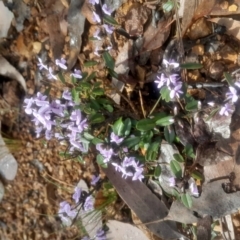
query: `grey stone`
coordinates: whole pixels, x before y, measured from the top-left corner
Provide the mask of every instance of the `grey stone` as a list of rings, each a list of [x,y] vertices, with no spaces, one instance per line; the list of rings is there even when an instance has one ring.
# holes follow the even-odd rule
[[[1,181],[0,183],[0,202],[1,202],[4,195],[4,194],[5,190],[4,192],[4,187]]]
[[[6,180],[14,180],[15,177],[17,173],[18,165],[17,161],[15,159],[12,154],[8,153],[7,153],[2,157],[0,157],[0,175]],[[0,152],[0,156],[2,155]]]

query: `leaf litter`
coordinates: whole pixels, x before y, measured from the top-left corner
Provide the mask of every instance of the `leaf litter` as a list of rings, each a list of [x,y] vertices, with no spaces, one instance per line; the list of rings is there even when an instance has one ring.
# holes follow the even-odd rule
[[[118,25],[113,37],[101,29],[101,42],[97,40],[87,42],[87,38],[92,37],[96,30],[92,30],[88,37],[87,20],[93,25],[92,12],[86,0],[83,7],[88,8],[88,14],[82,10],[83,6],[76,1],[66,4],[50,1],[47,5],[43,0],[36,4],[32,1],[19,1],[13,6],[8,6],[15,15],[15,23],[10,30],[12,36],[19,37],[14,28],[23,36],[19,38],[22,42],[18,46],[18,58],[14,59],[14,46],[5,41],[0,53],[5,57],[3,61],[12,60],[21,74],[11,67],[12,73],[7,76],[18,82],[29,95],[35,91],[35,70],[33,65],[36,61],[36,52],[24,53],[32,50],[23,47],[28,45],[27,40],[40,43],[41,55],[45,55],[53,61],[63,56],[67,56],[69,69],[86,62],[95,61],[96,65],[86,66],[87,71],[95,71],[98,79],[102,78],[107,91],[111,90],[111,83],[107,79],[110,73],[105,70],[104,62],[92,53],[98,45],[100,52],[105,51],[116,60],[114,71],[119,74],[119,78],[112,78],[112,85],[117,88],[117,99],[112,97],[114,101],[126,108],[129,101],[134,105],[134,109],[141,115],[143,111],[137,101],[140,97],[136,94],[141,88],[143,96],[148,96],[147,100],[143,101],[142,108],[149,112],[148,106],[152,102],[150,85],[141,80],[146,75],[137,75],[141,66],[148,76],[157,72],[158,67],[162,69],[163,65],[158,64],[164,60],[173,60],[160,55],[160,49],[164,51],[169,43],[169,38],[174,38],[171,34],[172,26],[172,16],[165,14],[162,20],[157,19],[157,26],[152,25],[153,11],[140,1],[134,4],[123,1],[105,1],[110,7],[111,12],[116,10],[116,19],[119,24],[124,23],[125,30],[121,32]],[[206,215],[210,215],[214,220],[236,212],[239,207],[239,149],[238,102],[234,113],[220,116],[216,114],[209,118],[213,109],[185,117],[175,121],[174,126],[171,131],[175,132],[179,139],[175,141],[175,145],[163,142],[160,147],[160,156],[157,162],[161,168],[159,182],[162,190],[158,197],[143,183],[125,180],[118,176],[111,167],[102,170],[110,180],[121,198],[151,232],[163,239],[179,238],[184,236],[178,230],[175,221],[189,224],[198,222],[198,237],[202,228],[206,229],[206,239],[209,239],[209,232],[210,220],[206,227],[203,223]],[[215,1],[203,1],[198,5],[193,1],[185,1],[182,23],[182,35],[201,42],[204,52],[194,50],[195,42],[185,46],[185,55],[197,62],[202,58],[203,67],[198,70],[188,70],[188,81],[202,84],[203,90],[217,99],[224,97],[218,92],[222,89],[203,87],[206,82],[215,86],[217,82],[223,78],[223,71],[220,64],[225,64],[224,71],[231,71],[236,68],[239,42],[239,37],[235,31],[228,31],[225,36],[219,35],[213,40],[207,36],[216,33],[211,33],[203,16],[208,15],[219,15],[220,19],[211,20],[226,27],[230,24],[237,24],[237,20],[232,20],[227,16],[233,13],[239,14],[232,4],[238,6],[238,0],[226,7]],[[31,184],[21,185],[25,181],[33,181],[35,189],[48,189],[47,179],[29,164],[38,153],[45,168],[44,175],[71,184],[81,178],[89,179],[90,172],[96,171],[94,164],[89,163],[88,170],[73,173],[73,166],[79,169],[78,163],[63,163],[59,164],[53,159],[55,155],[47,159],[43,156],[43,152],[50,153],[49,149],[41,150],[41,143],[35,143],[31,135],[26,130],[29,126],[23,124],[28,137],[24,143],[32,146],[20,155],[16,154],[16,158],[19,162],[19,175],[16,180],[8,185],[16,191],[19,187],[23,193],[19,198],[13,194],[10,198],[7,191],[4,196],[2,209],[3,213],[1,220],[2,224],[10,222],[11,218],[6,210],[11,206],[11,213],[21,208],[18,204],[25,198],[26,208],[37,209],[36,204],[27,203],[31,198],[24,194],[31,190]],[[50,192],[40,193],[36,190],[32,193],[34,201],[38,201],[35,195],[39,193],[42,199],[47,199],[47,208],[43,200],[39,201],[42,211],[51,215],[56,211],[56,204],[49,203],[65,198],[66,193],[59,188],[53,190],[59,193],[51,197]],[[195,181],[200,193],[199,197],[193,196],[189,200],[191,179],[191,174],[196,170],[204,176],[204,181]],[[157,62],[153,60],[146,54],[140,62],[139,56],[143,56],[144,52],[152,52],[158,50]],[[182,109],[178,102],[163,104],[161,111],[169,106],[172,112],[175,107]],[[14,227],[6,227],[1,230],[6,233],[5,229],[12,231],[13,236],[27,236],[27,232],[14,233]],[[128,100],[124,102],[123,95],[127,85],[131,85],[131,90],[128,96]],[[53,217],[50,221],[56,231],[60,229],[60,224]],[[68,35],[65,36],[61,23],[65,20],[68,24]],[[195,24],[200,29],[200,33],[192,32],[191,26]],[[31,68],[27,69],[22,66],[26,57]],[[35,38],[29,38],[26,30],[21,30],[29,28]],[[143,38],[139,45],[134,49],[136,39]],[[181,155],[185,162],[180,162],[176,158],[176,154]],[[176,181],[164,185],[164,178]],[[237,40],[232,42],[228,39],[228,35],[234,36]],[[44,222],[37,231],[39,238],[43,237],[39,231]],[[192,157],[191,150],[196,152],[196,158]],[[22,218],[21,214],[16,214],[19,222]],[[49,236],[48,231],[44,229],[45,238]],[[24,175],[24,171],[29,171],[29,178]],[[12,206],[8,198],[17,204]],[[30,213],[26,224],[30,224]],[[172,196],[162,196],[170,192]],[[160,8],[160,4],[156,3],[156,8]],[[29,79],[26,84],[23,78]],[[6,91],[5,98],[10,94]],[[113,41],[112,47],[108,44]],[[5,67],[1,66],[2,72]]]

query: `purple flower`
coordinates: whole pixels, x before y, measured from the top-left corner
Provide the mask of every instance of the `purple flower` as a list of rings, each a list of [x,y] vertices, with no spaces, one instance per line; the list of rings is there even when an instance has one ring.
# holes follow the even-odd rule
[[[96,240],[106,240],[107,238],[106,239],[106,234],[104,230],[100,229],[98,230],[97,230],[96,234],[95,238],[96,236]]]
[[[57,80],[57,78],[54,74],[53,76],[53,71],[51,67],[49,67],[48,72],[49,72],[47,76],[48,79],[53,79]]]
[[[225,100],[231,100],[232,103],[236,102],[238,99],[237,90],[233,87],[230,86],[229,89],[230,91],[226,93],[226,94],[227,99]]]
[[[125,157],[122,163],[122,166],[125,168],[131,166],[135,166],[136,162],[135,163],[135,158],[133,157]]]
[[[98,4],[99,4],[99,0],[89,0],[89,3],[93,5]]]
[[[96,12],[93,12],[93,20],[96,22],[100,23],[101,21],[100,17],[99,16]]]
[[[160,78],[159,76],[157,76],[157,80],[153,81],[158,84],[157,87],[158,88],[160,88],[165,85],[165,84],[167,80],[167,79],[164,74],[161,74]]]
[[[192,178],[190,178],[188,182],[189,186],[189,191],[190,189],[191,195],[192,195],[196,197],[199,197],[199,193],[195,180]]]
[[[103,25],[103,26],[106,32],[110,34],[112,34],[114,30],[114,27],[110,25],[104,24]]]
[[[99,37],[100,29],[99,27],[93,35],[93,37],[99,40],[101,40],[100,35]]]
[[[70,118],[70,120],[77,122],[76,123],[77,126],[81,121],[81,119],[82,115],[80,110],[78,109],[73,111],[72,112]]]
[[[104,161],[102,162],[106,163],[109,162],[114,154],[113,150],[114,149],[110,148],[109,149],[103,148],[103,144],[100,143],[96,145],[96,148],[104,158]]]
[[[78,141],[72,140],[70,138],[70,142],[73,147],[78,149],[82,152],[87,152],[87,149],[84,148],[82,144],[83,143],[76,142]]]
[[[112,132],[110,136],[111,139],[110,142],[114,142],[119,145],[124,139],[125,138],[121,138],[113,132]]]
[[[92,175],[91,185],[95,186],[100,179],[102,177],[93,175],[93,177]]]
[[[162,63],[166,66],[166,68],[170,67],[171,68],[178,68],[179,67],[179,63],[173,62],[170,61],[170,62],[165,59],[164,58]]]
[[[233,113],[232,105],[231,105],[228,103],[227,103],[222,107],[221,108],[219,114],[222,115],[228,116],[229,114]]]
[[[72,197],[75,201],[76,204],[78,204],[80,200],[82,189],[81,188],[77,186],[78,187],[75,187],[73,196]]]
[[[27,97],[25,100],[24,98],[24,103],[28,104],[25,106],[25,112],[30,115],[31,114],[32,114],[33,109],[32,108],[33,102],[34,104],[34,99],[33,98],[29,98],[29,100]]]
[[[108,9],[108,6],[105,4],[103,4],[102,8],[103,12],[107,15],[111,15],[112,11],[109,7]]]
[[[74,69],[74,73],[71,73],[70,76],[72,76],[76,78],[77,79],[81,79],[82,77],[82,72],[80,70]]]
[[[77,213],[77,211],[76,210],[72,210],[70,204],[65,201],[64,201],[60,203],[60,208],[58,213],[60,214],[64,214],[65,216],[65,214],[69,217],[73,219],[74,218],[76,217]]]
[[[39,138],[41,133],[43,129],[43,127],[42,126],[38,126],[37,128],[36,126],[35,134],[36,132],[36,137]]]
[[[170,187],[174,187],[176,184],[175,178],[174,177],[170,177],[172,178],[169,178],[168,183],[169,181],[169,185]]]
[[[57,59],[55,60],[55,64],[61,68],[65,70],[67,69],[66,62],[66,60],[62,58],[60,59],[62,60]]]
[[[53,136],[53,134],[51,130],[46,130],[45,132],[45,136],[46,140],[50,140]]]
[[[183,83],[180,82],[176,83],[176,84],[170,91],[170,98],[172,99],[176,97],[180,98],[179,97],[179,94],[183,94],[182,90],[181,92],[182,84]]]
[[[62,98],[66,99],[64,100],[72,101],[72,96],[71,92],[67,89],[63,91]]]
[[[42,61],[42,59],[37,57],[39,62],[37,65],[41,71],[43,69],[49,70],[48,69],[47,65],[44,65]]]
[[[87,197],[84,203],[84,206],[83,207],[85,211],[90,211],[94,210],[94,199],[91,195]]]
[[[142,175],[143,170],[140,170],[135,172],[133,177],[132,180],[133,181],[137,180],[142,181],[142,180],[144,177],[143,173]]]

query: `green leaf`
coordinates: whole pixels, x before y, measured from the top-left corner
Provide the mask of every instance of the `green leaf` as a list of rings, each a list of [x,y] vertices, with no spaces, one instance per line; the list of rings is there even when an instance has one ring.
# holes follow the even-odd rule
[[[104,15],[103,19],[104,21],[105,22],[111,25],[119,25],[117,21],[111,16],[107,15]]]
[[[103,143],[104,141],[103,140],[96,137],[94,137],[94,140],[93,138],[92,143],[96,145],[96,144],[100,143]]]
[[[92,86],[90,83],[86,82],[81,82],[80,87],[84,90],[89,90],[93,87]]]
[[[108,68],[108,71],[111,76],[117,79],[118,79],[118,74],[112,69]]]
[[[224,78],[225,76],[227,83],[228,81],[229,86],[233,86],[234,84],[233,78],[232,77],[230,73],[226,72],[224,72]]]
[[[191,177],[193,177],[195,179],[203,181],[204,179],[204,175],[203,177],[202,173],[198,172],[200,171],[195,170],[191,173]]]
[[[83,136],[88,140],[90,140],[94,139],[94,136],[93,136],[87,132],[84,132]]]
[[[103,106],[108,112],[112,113],[114,109],[113,108],[110,104],[104,104]]]
[[[87,61],[89,62],[85,62],[84,65],[86,67],[91,67],[96,65],[99,63],[96,61]]]
[[[165,117],[164,117],[156,121],[156,125],[163,126],[167,126],[173,124],[174,120],[173,116],[167,116]]]
[[[157,179],[161,174],[161,166],[159,165],[155,168],[154,173],[154,175]]]
[[[124,120],[124,124],[123,133],[124,136],[128,136],[130,133],[132,125],[131,119],[129,118],[128,118]]]
[[[174,129],[170,126],[165,126],[164,129],[164,136],[167,142],[171,144],[174,140],[175,138],[175,133]]]
[[[180,64],[180,67],[184,69],[199,69],[203,68],[203,65],[199,63],[193,63],[189,62],[191,63],[186,63]]]
[[[186,104],[185,108],[187,111],[191,111],[199,109],[198,108],[198,101],[194,99],[191,95],[187,94],[185,96],[185,100],[187,104]]]
[[[156,125],[154,120],[152,119],[143,119],[139,121],[138,121],[136,125],[136,128],[140,131],[147,131],[153,129]]]
[[[122,118],[120,118],[113,124],[112,128],[114,133],[119,136],[122,136],[124,127],[124,122],[123,124]]]
[[[103,54],[103,58],[105,62],[106,67],[110,69],[114,69],[115,64],[114,60],[108,52],[104,52]]]
[[[180,165],[176,160],[172,160],[170,163],[170,166],[171,170],[175,176],[177,178],[181,178],[182,176],[182,170]]]
[[[97,162],[99,165],[100,166],[103,168],[107,168],[107,164],[102,161],[104,161],[104,157],[100,154],[98,154],[96,160],[97,158]]]
[[[65,83],[65,78],[63,76],[61,70],[58,74],[58,76],[61,82],[65,84],[66,82]]]
[[[195,156],[193,148],[191,144],[187,144],[184,149],[183,152],[184,153],[189,157],[191,158],[195,158]]]
[[[182,203],[188,208],[191,208],[192,206],[192,197],[187,193],[183,194],[182,193],[181,199]]]
[[[161,142],[154,142],[150,144],[147,150],[146,156],[146,160],[149,161],[153,161],[157,159],[159,149],[160,143]]]
[[[174,159],[179,162],[184,162],[185,161],[183,157],[181,157],[183,156],[177,153],[173,155]]]
[[[76,88],[73,88],[71,92],[72,93],[72,97],[75,103],[78,104],[80,102],[79,93],[80,92],[76,91]]]
[[[104,95],[104,89],[102,88],[95,88],[92,90],[92,94],[96,96],[100,96]]]
[[[174,2],[171,0],[169,0],[165,3],[164,3],[162,7],[163,7],[163,11],[165,12],[169,12],[173,9],[174,5]]]
[[[99,113],[95,113],[97,114],[92,115],[89,120],[91,120],[89,121],[93,124],[100,123],[105,121],[105,117],[101,114]]]
[[[170,91],[168,87],[167,86],[163,86],[160,91],[161,97],[164,101],[169,102],[171,100],[170,95]]]
[[[122,145],[127,146],[125,147],[131,148],[137,145],[138,145],[141,140],[141,138],[139,137],[130,137],[126,139],[122,142]]]
[[[88,81],[88,82],[95,78],[96,74],[96,72],[92,72],[88,77],[87,75],[86,81]]]

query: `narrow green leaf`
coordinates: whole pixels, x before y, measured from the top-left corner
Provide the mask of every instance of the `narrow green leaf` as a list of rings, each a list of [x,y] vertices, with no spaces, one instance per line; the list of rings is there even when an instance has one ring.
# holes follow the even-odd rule
[[[199,69],[203,68],[203,65],[199,63],[182,63],[184,64],[180,64],[180,67],[184,69]]]
[[[114,60],[108,52],[104,52],[103,54],[103,58],[105,62],[107,68],[112,69],[114,69],[115,64]]]
[[[104,161],[104,157],[100,154],[98,154],[97,157],[97,162],[99,165],[100,166],[103,168],[107,168],[107,164],[102,161]]]
[[[147,150],[146,156],[146,160],[149,161],[153,161],[157,159],[159,149],[160,143],[161,142],[154,142],[150,144]]]
[[[192,197],[187,193],[183,194],[182,193],[181,199],[182,203],[188,208],[191,208],[192,206]]]
[[[228,81],[229,86],[233,86],[234,84],[233,78],[232,77],[230,73],[226,72],[224,72],[224,78],[225,76],[227,83]]]
[[[154,120],[152,119],[143,119],[139,121],[138,121],[136,125],[136,128],[140,131],[147,131],[153,129],[156,125]]]
[[[95,88],[92,90],[92,94],[96,96],[100,96],[104,95],[104,89],[102,88]]]
[[[96,74],[96,72],[92,72],[88,77],[87,75],[86,81],[88,82],[95,78]]]
[[[170,95],[170,91],[168,87],[167,86],[163,86],[160,91],[161,97],[164,101],[169,102],[171,100]]]
[[[108,71],[111,76],[117,79],[118,79],[118,74],[112,69],[108,68]]]
[[[161,174],[161,166],[159,165],[155,168],[154,173],[154,175],[157,179]]]
[[[184,153],[189,157],[191,158],[195,158],[195,156],[193,148],[191,144],[187,144],[184,149],[183,152]]]
[[[115,134],[119,136],[122,136],[123,134],[124,124],[122,120],[122,118],[120,118],[113,124],[112,128]]]
[[[195,179],[203,181],[204,179],[204,178],[203,174],[196,170],[195,170],[191,173],[191,177],[193,177]]]
[[[105,22],[111,25],[119,25],[117,21],[111,16],[107,15],[104,15],[103,19],[104,21]]]
[[[90,90],[92,86],[90,83],[86,82],[81,82],[81,84],[79,86],[84,90]]]
[[[182,176],[182,170],[180,165],[176,160],[172,160],[170,163],[170,167],[173,173],[177,178],[181,178]]]
[[[104,141],[103,140],[96,137],[94,137],[94,140],[93,138],[92,143],[96,145],[96,144],[100,143],[103,143]]]
[[[113,108],[110,104],[104,104],[103,106],[108,112],[112,113],[114,109]]]
[[[174,2],[171,0],[169,0],[165,3],[164,3],[162,7],[163,7],[163,11],[165,12],[169,12],[173,9],[174,5]]]
[[[181,156],[183,155],[181,155],[177,153],[173,155],[174,159],[179,162],[184,162],[184,158]]]
[[[90,122],[93,124],[100,123],[104,121],[105,121],[105,117],[101,114],[99,113],[97,113],[93,115],[90,117]]]
[[[156,125],[163,126],[167,126],[173,124],[174,120],[173,116],[167,116],[165,117],[164,117],[156,121]]]
[[[87,132],[84,132],[83,136],[88,140],[90,140],[94,139],[94,136],[93,136]]]
[[[99,63],[96,61],[87,61],[89,62],[85,62],[84,65],[86,67],[91,67],[96,65]]]
[[[61,82],[65,84],[66,82],[65,83],[65,78],[63,76],[61,70],[58,74],[58,76]]]
[[[73,88],[71,92],[72,93],[72,97],[75,103],[78,104],[80,102],[79,93],[76,89],[77,88]]]
[[[124,136],[128,136],[130,133],[132,125],[131,119],[129,118],[128,118],[124,120],[124,124],[123,133]]]
[[[198,109],[198,101],[194,99],[191,95],[187,94],[185,96],[186,105],[185,108],[187,111],[193,111]]]
[[[167,142],[171,144],[174,140],[175,138],[175,132],[173,128],[171,127],[173,126],[165,126],[164,129],[164,136]]]
[[[140,137],[130,137],[126,139],[122,142],[122,145],[127,146],[125,147],[131,148],[139,144],[139,143],[141,139]]]

